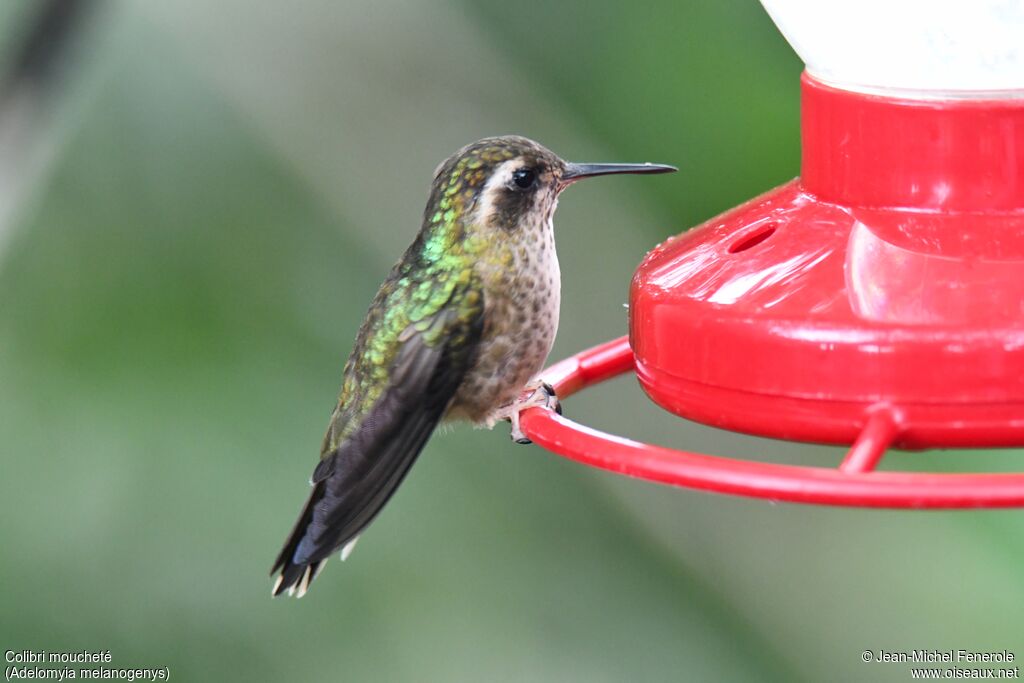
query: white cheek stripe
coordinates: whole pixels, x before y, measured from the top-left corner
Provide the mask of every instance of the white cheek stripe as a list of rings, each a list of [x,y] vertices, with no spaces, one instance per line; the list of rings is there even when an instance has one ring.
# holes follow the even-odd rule
[[[521,156],[506,161],[497,167],[488,179],[480,195],[474,215],[474,223],[483,224],[487,216],[491,213],[498,193],[511,182],[512,173],[522,162]]]

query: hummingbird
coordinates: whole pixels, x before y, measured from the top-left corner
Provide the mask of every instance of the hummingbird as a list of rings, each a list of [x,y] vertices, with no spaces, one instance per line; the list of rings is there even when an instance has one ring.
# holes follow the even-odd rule
[[[537,142],[516,135],[485,138],[460,149],[437,167],[419,233],[383,282],[369,307],[343,371],[342,384],[310,482],[312,491],[270,572],[277,577],[272,593],[303,596],[330,555],[339,549],[345,561],[360,535],[392,496],[441,420],[463,420],[490,428],[503,419],[511,422],[514,441],[530,443],[519,427],[519,413],[536,405],[561,410],[552,388],[537,377],[552,347],[559,321],[560,277],[552,221],[561,191],[580,179],[610,174],[647,174],[673,172],[675,167],[650,164],[583,164],[566,162]]]

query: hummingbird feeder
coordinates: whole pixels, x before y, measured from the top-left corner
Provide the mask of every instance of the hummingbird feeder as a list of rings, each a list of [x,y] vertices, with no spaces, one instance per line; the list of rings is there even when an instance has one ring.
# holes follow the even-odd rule
[[[638,267],[631,285],[629,335],[555,363],[543,375],[561,397],[634,369],[643,389],[658,405],[682,417],[713,426],[778,439],[851,445],[839,468],[791,466],[700,454],[639,443],[581,426],[544,408],[523,414],[521,429],[540,446],[586,464],[671,485],[791,502],[898,508],[1024,507],[1024,473],[942,473],[875,471],[888,448],[1024,447],[1024,5],[993,0],[880,2],[763,0],[767,10],[807,66],[802,78],[802,176],[657,246]]]

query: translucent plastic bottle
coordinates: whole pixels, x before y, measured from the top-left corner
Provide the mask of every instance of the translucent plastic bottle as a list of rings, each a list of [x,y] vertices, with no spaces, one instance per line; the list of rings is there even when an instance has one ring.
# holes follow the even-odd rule
[[[909,97],[940,98],[997,98],[1024,97],[1024,1],[1015,0],[762,0],[762,4],[805,64],[809,73],[822,82],[845,89]]]

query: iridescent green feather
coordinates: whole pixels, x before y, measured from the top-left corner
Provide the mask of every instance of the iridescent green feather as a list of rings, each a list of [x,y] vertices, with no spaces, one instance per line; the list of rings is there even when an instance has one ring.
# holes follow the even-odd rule
[[[375,296],[344,369],[342,388],[322,449],[323,454],[329,453],[360,428],[362,421],[389,386],[391,366],[398,352],[410,335],[419,334],[427,345],[448,344],[456,347],[466,344],[471,322],[482,314],[483,290],[474,272],[474,264],[481,258],[498,257],[481,240],[467,233],[465,222],[470,219],[475,201],[487,177],[486,166],[511,158],[511,153],[504,147],[477,149],[474,154],[459,157],[451,166],[442,167],[436,179],[420,234],[393,269]],[[444,325],[434,325],[437,312],[453,307],[457,310],[454,322]]]

